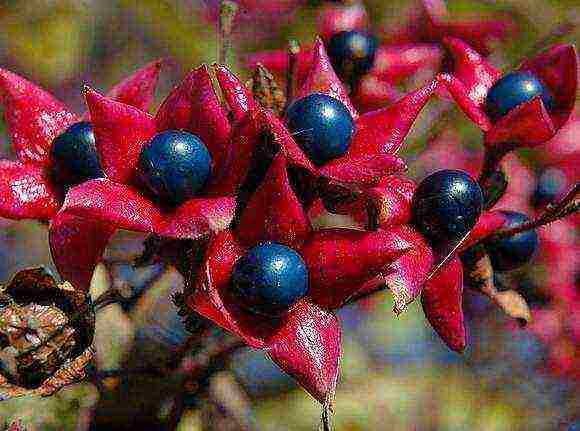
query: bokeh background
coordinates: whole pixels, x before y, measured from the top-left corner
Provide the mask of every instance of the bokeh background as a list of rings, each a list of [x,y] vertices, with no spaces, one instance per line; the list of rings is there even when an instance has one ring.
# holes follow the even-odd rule
[[[336,400],[336,430],[369,430],[580,430],[580,303],[565,296],[578,294],[578,222],[558,222],[543,235],[548,243],[532,265],[510,280],[527,296],[539,318],[530,328],[520,329],[480,296],[466,292],[465,305],[469,323],[470,347],[462,357],[448,351],[431,330],[417,303],[400,317],[394,317],[390,296],[384,292],[340,312],[345,331],[344,356]],[[19,399],[0,402],[0,428],[19,421],[27,430],[134,429],[158,429],[172,410],[179,392],[184,414],[174,428],[182,430],[221,429],[215,409],[227,407],[242,415],[239,428],[270,430],[313,430],[318,426],[320,407],[258,352],[243,350],[211,386],[216,388],[209,401],[197,398],[183,375],[111,377],[106,372],[121,367],[135,370],[168,355],[187,335],[168,298],[181,288],[181,278],[171,270],[154,265],[135,272],[127,259],[140,251],[142,236],[119,234],[108,251],[106,265],[111,277],[102,277],[100,289],[110,284],[122,289],[129,302],[108,307],[98,316],[97,367],[103,376],[99,385],[85,383],[68,388],[50,399]],[[216,2],[187,0],[4,0],[0,2],[0,65],[42,85],[78,111],[84,111],[80,88],[86,83],[103,91],[135,69],[158,57],[168,58],[159,85],[158,102],[190,67],[217,60]],[[453,19],[478,18],[500,14],[511,18],[519,30],[515,36],[494,47],[492,60],[507,70],[527,54],[552,42],[576,42],[579,35],[580,7],[577,1],[506,0],[490,1],[461,0],[447,2]],[[411,163],[411,175],[418,179],[434,169],[456,167],[473,170],[481,154],[480,132],[445,101],[433,101],[421,117],[407,143],[404,155]],[[290,37],[309,44],[316,34],[316,15],[325,2],[302,2],[297,9],[291,1],[270,2],[242,1],[240,15],[234,27],[234,50],[230,66],[247,79],[252,72],[244,68],[243,57],[254,51],[284,47]],[[533,212],[530,201],[539,174],[547,167],[559,167],[580,151],[580,128],[577,114],[558,140],[534,151],[521,152],[511,162],[515,185],[503,206]],[[35,223],[0,220],[0,282],[5,283],[14,271],[33,265],[51,266],[45,226]],[[404,22],[417,4],[412,1],[365,1],[375,26],[386,32]],[[8,137],[0,120],[0,156],[11,157]],[[401,84],[401,90],[412,88],[429,77],[419,75]]]

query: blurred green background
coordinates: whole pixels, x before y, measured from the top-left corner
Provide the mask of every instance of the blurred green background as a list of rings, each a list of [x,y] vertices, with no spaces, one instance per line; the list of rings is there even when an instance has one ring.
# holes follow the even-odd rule
[[[369,303],[350,307],[340,312],[345,330],[344,356],[336,400],[336,429],[344,431],[367,430],[458,430],[570,430],[580,419],[580,384],[548,373],[545,348],[531,331],[517,329],[479,297],[468,297],[471,347],[463,357],[448,352],[425,321],[419,305],[415,304],[407,314],[394,318],[389,296],[380,293]],[[84,83],[105,90],[135,69],[158,57],[169,58],[158,91],[158,102],[187,70],[203,62],[214,62],[217,57],[216,25],[210,18],[211,5],[189,0],[162,1],[158,0],[0,0],[0,66],[20,74],[45,87],[76,110],[84,111],[79,89]],[[127,362],[127,357],[155,361],[156,345],[161,350],[172,344],[167,338],[183,336],[183,329],[172,313],[167,292],[180,289],[181,278],[156,266],[136,275],[123,261],[123,256],[139,250],[141,237],[134,235],[119,235],[107,256],[109,269],[137,298],[130,309],[114,305],[99,316],[98,367],[109,370]],[[243,351],[234,362],[233,373],[246,392],[252,408],[248,413],[261,430],[313,430],[319,422],[319,406],[270,364],[260,352]],[[488,16],[498,11],[511,15],[521,30],[516,38],[495,50],[492,59],[508,68],[565,21],[577,26],[558,40],[577,41],[580,6],[577,0],[559,1],[520,0],[498,1],[448,1],[453,18]],[[109,409],[116,383],[99,387],[87,383],[69,388],[49,399],[17,399],[0,403],[0,428],[20,418],[28,430],[87,430],[94,413],[132,416],[137,410]],[[283,47],[290,36],[307,43],[316,35],[316,5],[304,5],[292,14],[256,14],[242,9],[239,24],[235,26],[233,68],[245,78],[251,76],[240,61],[243,55],[257,50]],[[40,264],[51,265],[45,227],[34,223],[0,221],[0,281],[5,281],[17,269]],[[366,1],[373,24],[386,30],[405,19],[413,1]],[[414,160],[427,143],[432,115],[438,108],[435,102],[417,124],[404,155]],[[171,409],[174,393],[180,385],[153,379],[150,383],[159,389],[159,410],[149,412],[150,416],[163,418]],[[206,429],[202,403],[191,400],[177,428],[181,430]],[[461,114],[452,118],[463,145],[479,149],[480,134]],[[11,158],[9,141],[2,124],[0,155]],[[151,396],[151,387],[144,385],[142,393],[132,394],[145,400]],[[526,154],[533,167],[534,155]]]

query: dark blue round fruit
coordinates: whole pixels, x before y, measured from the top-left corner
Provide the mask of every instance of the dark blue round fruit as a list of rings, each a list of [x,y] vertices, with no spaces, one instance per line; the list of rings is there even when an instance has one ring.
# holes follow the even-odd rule
[[[346,153],[351,143],[355,125],[351,114],[339,100],[324,94],[315,93],[293,102],[288,108],[286,114],[286,123],[294,138],[312,161],[317,165],[321,165]]]
[[[65,131],[55,138],[51,146],[50,155],[54,175],[58,183],[62,184],[66,188],[79,184],[90,179],[99,178],[104,176],[99,160],[98,154],[96,148],[95,138],[91,124],[88,122],[78,122],[68,127]]]
[[[552,167],[553,168],[548,168],[541,172],[537,179],[536,188],[532,197],[532,204],[537,207],[542,207],[555,202],[561,196],[565,193],[568,182],[565,173],[558,168]]]
[[[350,82],[353,78],[357,78],[369,72],[373,66],[378,45],[376,38],[369,34],[354,30],[352,31],[343,31],[336,34],[329,40],[327,47],[327,52],[334,69],[339,77],[343,80]]]
[[[210,177],[212,158],[204,143],[195,135],[183,131],[171,130],[156,134],[143,150],[139,160],[139,169],[141,178],[155,196],[163,203],[170,205],[178,205],[195,196],[202,190]]]
[[[302,257],[294,250],[281,244],[270,242],[265,242],[249,250],[236,264],[232,277],[232,284],[234,291],[241,301],[243,307],[255,313],[271,316],[279,316],[283,314],[293,305],[308,293],[308,271]]]
[[[510,271],[518,268],[529,262],[535,254],[538,247],[539,241],[538,236],[535,230],[528,230],[503,239],[487,243],[485,247],[491,261],[493,269],[498,272]],[[529,221],[528,217],[522,213],[511,211],[503,211],[508,219],[506,227],[513,227]]]
[[[417,188],[413,196],[412,207],[413,222],[420,231],[433,242],[439,242],[443,245],[450,241],[458,240],[474,227],[481,213],[483,206],[483,196],[481,188],[475,180],[465,172],[457,170],[442,170],[432,174],[424,179]]]
[[[496,120],[504,116],[514,108],[538,96],[540,96],[548,112],[554,108],[554,99],[549,89],[536,77],[532,74],[527,72],[512,72],[504,76],[493,85],[488,92],[485,102],[485,109],[491,119]]]

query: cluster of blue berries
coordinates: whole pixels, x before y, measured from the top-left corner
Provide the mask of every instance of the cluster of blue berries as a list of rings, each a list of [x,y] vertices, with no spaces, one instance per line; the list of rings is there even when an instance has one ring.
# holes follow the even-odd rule
[[[277,243],[263,243],[253,248],[237,263],[232,279],[232,287],[242,300],[244,307],[253,312],[271,316],[280,316],[308,292],[308,270],[297,251]],[[170,130],[155,135],[144,148],[139,159],[139,179],[160,202],[169,206],[177,206],[201,192],[211,176],[212,158],[205,144],[196,136],[184,131]],[[475,226],[484,206],[483,193],[478,183],[465,172],[453,170],[442,170],[431,175],[420,183],[415,193],[412,205],[413,223],[436,247],[459,240]],[[291,133],[312,162],[319,166],[344,155],[350,147],[355,129],[353,117],[339,100],[324,94],[313,94],[293,102],[286,111],[285,120]],[[90,122],[80,122],[71,126],[53,141],[51,156],[55,169],[55,176],[64,187],[70,187],[87,180],[104,176],[95,146],[95,139]],[[515,72],[502,77],[489,91],[486,100],[486,110],[492,119],[498,119],[520,104],[540,95],[547,109],[553,109],[554,103],[552,95],[538,79],[529,73]],[[362,75],[368,72],[373,64],[377,47],[376,41],[372,36],[355,31],[337,33],[328,43],[328,52],[334,67],[342,78]],[[537,248],[538,240],[536,231],[529,231],[486,245],[494,268],[498,271],[512,270],[528,262]],[[537,193],[543,201],[554,189],[553,181],[546,180],[546,184],[541,182]],[[508,212],[510,223],[520,223],[526,220],[523,214]]]

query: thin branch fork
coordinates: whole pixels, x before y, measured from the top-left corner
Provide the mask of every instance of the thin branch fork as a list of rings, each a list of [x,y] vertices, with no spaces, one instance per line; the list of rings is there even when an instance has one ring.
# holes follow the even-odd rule
[[[575,184],[572,188],[564,197],[561,201],[556,204],[551,206],[539,216],[527,222],[508,228],[500,230],[491,236],[491,240],[497,240],[513,236],[522,232],[538,228],[563,218],[576,212],[580,211],[580,182]]]

